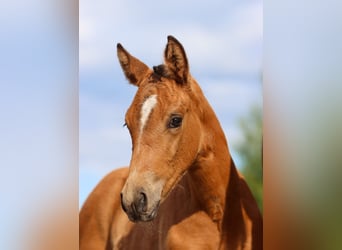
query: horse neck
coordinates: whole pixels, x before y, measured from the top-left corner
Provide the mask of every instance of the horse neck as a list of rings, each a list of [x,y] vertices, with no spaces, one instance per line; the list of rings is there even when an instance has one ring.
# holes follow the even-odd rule
[[[192,181],[193,188],[202,207],[212,219],[213,221],[217,222],[219,230],[222,226],[222,223],[226,209],[226,202],[227,192],[235,192],[235,198],[239,198],[239,177],[237,171],[230,155],[227,142],[221,126],[213,110],[204,96],[197,83],[194,88],[194,91],[199,104],[201,116],[201,143],[198,155],[194,163],[189,170],[189,174]]]

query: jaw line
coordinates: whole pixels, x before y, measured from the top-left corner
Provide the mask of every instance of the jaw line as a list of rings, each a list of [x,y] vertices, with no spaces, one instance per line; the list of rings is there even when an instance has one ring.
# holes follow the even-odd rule
[[[161,196],[161,200],[160,202],[162,203],[167,199],[170,194],[178,184],[179,182],[188,171],[187,170],[185,171],[179,176],[177,178],[174,184],[166,194],[164,198],[162,197]]]

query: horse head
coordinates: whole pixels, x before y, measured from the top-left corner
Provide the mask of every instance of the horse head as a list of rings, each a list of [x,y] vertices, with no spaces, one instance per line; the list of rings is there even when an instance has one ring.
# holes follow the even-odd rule
[[[138,87],[137,92],[125,116],[125,123],[129,130],[132,141],[132,153],[129,170],[129,175],[121,193],[121,199],[122,207],[131,221],[149,221],[155,218],[160,205],[194,162],[201,149],[201,119],[202,113],[201,106],[203,101],[199,97],[200,90],[195,80],[190,76],[188,61],[183,47],[173,36],[168,36],[168,40],[164,55],[164,64],[150,68],[142,62],[128,53],[121,44],[117,44],[117,52],[120,64],[126,77],[130,83]]]

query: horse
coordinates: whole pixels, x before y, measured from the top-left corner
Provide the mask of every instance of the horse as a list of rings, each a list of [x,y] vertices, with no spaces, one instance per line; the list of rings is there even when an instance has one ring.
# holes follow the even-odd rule
[[[138,87],[133,101],[125,114],[125,125],[128,129],[132,140],[132,154],[129,166],[115,170],[103,178],[86,200],[79,213],[79,245],[81,250],[92,249],[188,249],[250,249],[257,250],[262,249],[262,236],[263,224],[262,217],[255,200],[244,178],[238,171],[230,154],[224,133],[216,116],[197,82],[190,74],[188,60],[182,44],[172,36],[168,36],[164,56],[164,64],[150,68],[132,55],[118,42],[117,47],[117,55],[124,74],[130,83]]]

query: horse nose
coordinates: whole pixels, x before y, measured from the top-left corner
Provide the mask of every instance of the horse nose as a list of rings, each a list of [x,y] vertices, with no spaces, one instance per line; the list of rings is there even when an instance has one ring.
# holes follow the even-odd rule
[[[120,193],[121,199],[121,206],[124,212],[126,212],[130,219],[134,221],[140,218],[142,214],[146,213],[147,209],[147,204],[148,204],[147,200],[147,196],[145,192],[141,191],[142,192],[137,193],[132,203],[130,204],[124,201],[123,194],[124,193]]]
[[[142,192],[141,192],[137,194],[136,198],[132,204],[132,209],[136,215],[141,214],[142,214],[146,212],[147,210],[147,198],[146,193]]]
[[[127,208],[126,208],[124,203],[123,200],[123,193],[122,192],[120,193],[121,199],[121,206],[125,213],[126,211],[127,213]]]

